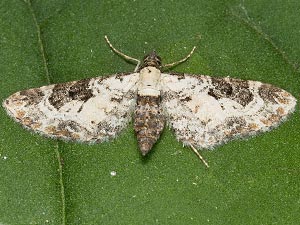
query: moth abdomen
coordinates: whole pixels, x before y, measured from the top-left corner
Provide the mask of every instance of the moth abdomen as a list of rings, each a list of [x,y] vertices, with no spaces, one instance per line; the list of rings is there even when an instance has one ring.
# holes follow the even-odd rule
[[[162,109],[160,105],[161,99],[160,101],[160,96],[145,96],[137,95],[137,104],[134,115],[134,127],[138,142],[139,147],[142,155],[146,155],[148,153],[159,138],[162,131],[164,127],[165,119],[162,113]]]

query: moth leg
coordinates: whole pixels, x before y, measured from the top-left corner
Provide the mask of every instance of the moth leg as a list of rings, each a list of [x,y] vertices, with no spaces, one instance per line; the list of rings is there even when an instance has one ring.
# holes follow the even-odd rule
[[[198,157],[204,164],[208,169],[209,167],[209,166],[205,159],[202,157],[195,147],[191,144],[190,145],[191,148]]]
[[[110,42],[107,36],[105,35],[104,37],[110,48],[116,53],[123,57],[124,59],[129,61],[133,61],[137,63],[137,65],[134,71],[135,72],[136,72],[140,65],[140,60],[136,59],[125,54],[113,47],[113,46]]]
[[[189,58],[190,58],[196,48],[196,46],[194,46],[190,53],[185,57],[182,59],[178,61],[171,63],[163,65],[163,68],[168,68],[173,67],[185,61]]]

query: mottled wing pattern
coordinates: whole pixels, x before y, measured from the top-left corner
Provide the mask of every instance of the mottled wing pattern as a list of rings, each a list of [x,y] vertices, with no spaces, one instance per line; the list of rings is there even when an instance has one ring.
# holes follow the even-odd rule
[[[52,85],[21,91],[14,94],[4,101],[3,105],[6,109],[9,115],[26,127],[47,136],[68,140],[75,140],[81,142],[102,142],[114,137],[124,128],[131,119],[131,115],[134,109],[136,102],[136,84],[138,80],[138,73],[130,74],[118,74],[107,77],[99,77],[59,84]]]
[[[291,94],[281,89],[268,84],[255,81],[247,81],[230,78],[215,78],[207,76],[202,76],[182,74],[162,74],[162,106],[169,125],[173,129],[178,140],[182,141],[186,145],[192,145],[198,148],[213,148],[214,146],[235,138],[252,135],[262,131],[267,131],[272,127],[276,126],[292,112],[295,108],[296,100]]]

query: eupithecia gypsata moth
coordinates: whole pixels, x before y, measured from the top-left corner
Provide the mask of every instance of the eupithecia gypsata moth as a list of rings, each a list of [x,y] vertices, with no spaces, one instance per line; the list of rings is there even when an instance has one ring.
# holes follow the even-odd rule
[[[267,131],[276,126],[295,110],[296,100],[291,94],[284,90],[274,86],[256,81],[243,80],[226,77],[218,78],[202,75],[179,73],[165,73],[163,69],[172,67],[187,60],[192,54],[195,48],[182,60],[169,64],[163,65],[161,59],[154,51],[144,57],[141,62],[122,53],[113,47],[106,36],[104,37],[113,51],[127,59],[138,63],[133,73],[120,73],[104,77],[91,78],[64,83],[45,86],[17,92],[6,99],[3,104],[9,115],[25,127],[49,137],[67,140],[91,143],[100,143],[116,137],[127,125],[133,118],[135,131],[140,151],[144,156],[148,153],[159,138],[166,124],[173,130],[177,138],[183,145],[191,147],[201,160],[208,166],[196,149],[211,149],[215,146],[236,138],[254,135],[260,132]]]

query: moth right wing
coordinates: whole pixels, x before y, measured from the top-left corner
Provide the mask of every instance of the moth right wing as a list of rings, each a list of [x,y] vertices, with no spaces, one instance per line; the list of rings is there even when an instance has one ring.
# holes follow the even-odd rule
[[[105,77],[99,77],[64,83],[45,86],[17,92],[6,99],[3,104],[9,115],[25,127],[49,137],[82,142],[102,142],[115,137],[129,122],[136,103],[136,94],[137,84],[139,73],[132,73],[130,74],[118,74]]]
[[[162,76],[162,106],[169,125],[174,131],[177,138],[186,145],[191,145],[197,148],[212,148],[217,145],[239,137],[254,135],[260,132],[266,131],[276,126],[288,116],[295,109],[296,99],[290,94],[284,90],[273,86],[256,81],[247,81],[227,77],[223,78],[217,78],[201,75],[175,74],[168,74],[164,73]]]

